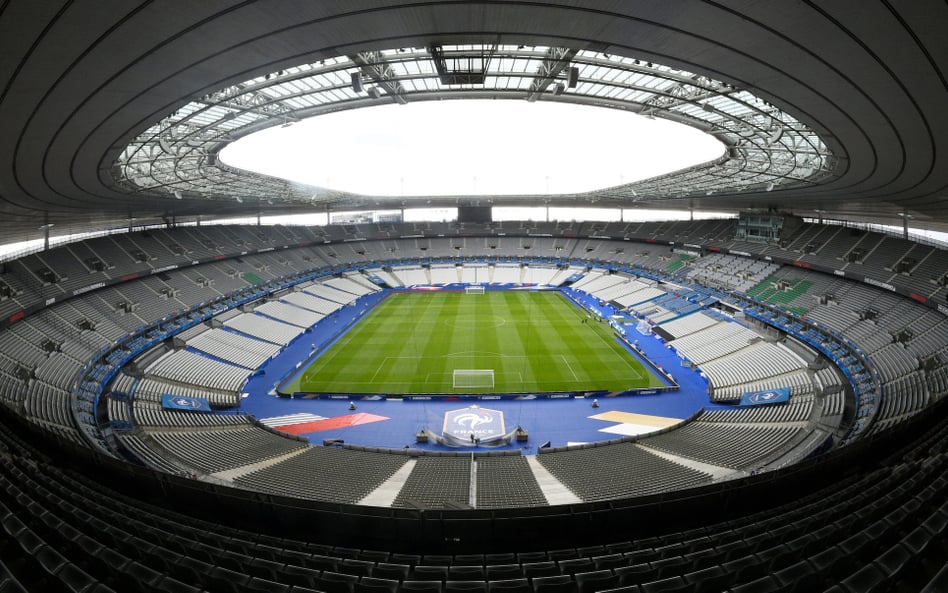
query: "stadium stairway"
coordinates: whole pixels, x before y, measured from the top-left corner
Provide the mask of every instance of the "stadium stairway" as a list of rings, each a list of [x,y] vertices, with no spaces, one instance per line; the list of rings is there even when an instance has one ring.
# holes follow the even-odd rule
[[[637,446],[645,449],[651,453],[673,462],[711,475],[713,481],[728,479],[749,475],[742,471],[706,463],[678,455],[658,449],[648,447],[647,443],[644,444],[640,443]]]
[[[272,466],[283,461],[299,455],[305,452],[305,447],[279,456],[266,459],[262,461],[211,474],[211,476],[220,480],[231,481],[236,478],[257,470]]]
[[[363,498],[359,504],[383,507],[388,507],[392,506],[396,498],[412,472],[416,463],[415,459],[410,459],[387,480]]]
[[[535,456],[528,456],[526,459],[530,469],[549,505],[580,503],[581,499],[569,490],[540,463]]]

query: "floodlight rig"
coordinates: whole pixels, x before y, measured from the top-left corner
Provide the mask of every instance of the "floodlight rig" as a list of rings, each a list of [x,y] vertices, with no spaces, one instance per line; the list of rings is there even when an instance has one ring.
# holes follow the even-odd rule
[[[361,93],[365,89],[368,95],[372,99],[380,99],[383,93],[390,96],[399,104],[408,103],[404,96],[404,88],[397,79],[397,75],[393,70],[383,54],[377,52],[362,52],[349,56],[353,63],[359,66],[359,71],[350,73],[353,92]],[[364,82],[372,82],[374,86],[364,89]]]
[[[537,100],[545,90],[553,84],[552,93],[556,96],[563,94],[567,88],[575,88],[578,82],[579,68],[570,65],[572,60],[579,51],[573,48],[549,47],[544,57],[538,68],[528,91],[527,100],[533,102]],[[565,80],[565,84],[558,81]]]

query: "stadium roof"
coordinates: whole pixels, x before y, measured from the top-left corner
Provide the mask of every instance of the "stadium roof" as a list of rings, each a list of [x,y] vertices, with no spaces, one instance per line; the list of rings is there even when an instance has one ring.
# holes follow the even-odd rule
[[[636,59],[570,48],[474,44],[459,46],[437,46],[370,52],[290,68],[242,82],[188,103],[138,136],[119,157],[117,176],[120,184],[134,192],[165,191],[204,197],[222,193],[250,201],[262,195],[285,202],[324,204],[345,207],[401,206],[401,201],[326,191],[322,188],[302,187],[232,169],[217,161],[219,148],[262,127],[289,126],[301,119],[338,110],[369,106],[384,101],[404,104],[413,101],[472,98],[566,101],[585,105],[613,107],[684,123],[710,133],[731,149],[729,155],[687,171],[651,180],[584,194],[532,197],[555,204],[582,205],[594,200],[616,205],[719,192],[794,186],[813,186],[831,175],[835,160],[817,135],[790,116],[745,90],[693,73]],[[451,206],[472,200],[462,196],[444,196],[433,202]],[[506,200],[499,196],[494,203],[510,205],[523,204],[524,196]],[[564,153],[592,148],[563,146]],[[570,126],[570,121],[549,122],[551,126]]]
[[[662,3],[572,1],[548,2],[371,1],[338,3],[283,1],[194,3],[185,10],[162,3],[13,2],[0,7],[2,55],[0,81],[0,231],[6,241],[35,238],[42,223],[95,228],[173,217],[210,217],[393,206],[378,198],[302,187],[221,166],[215,156],[224,144],[248,132],[323,112],[390,102],[467,97],[576,102],[621,108],[688,123],[717,136],[731,148],[723,159],[676,174],[592,193],[556,197],[557,204],[731,210],[753,208],[893,223],[906,213],[916,226],[946,231],[948,118],[944,117],[948,47],[941,29],[948,20],[948,6],[934,0],[898,4],[743,2],[723,6],[709,1]],[[430,205],[475,204],[474,198],[443,196]]]

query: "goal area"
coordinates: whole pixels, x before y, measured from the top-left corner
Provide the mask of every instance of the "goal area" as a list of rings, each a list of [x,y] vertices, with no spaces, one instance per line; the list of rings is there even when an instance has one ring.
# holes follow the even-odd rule
[[[485,286],[465,286],[465,294],[477,294],[481,295],[485,294]]]
[[[456,389],[494,389],[494,369],[455,369],[453,372],[453,387]]]

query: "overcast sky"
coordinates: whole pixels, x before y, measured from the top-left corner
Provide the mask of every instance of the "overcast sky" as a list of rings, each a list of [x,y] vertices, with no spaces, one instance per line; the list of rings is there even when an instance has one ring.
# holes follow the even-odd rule
[[[446,100],[413,102],[406,105],[389,104],[322,115],[284,128],[279,126],[253,134],[226,147],[219,155],[226,164],[317,186],[377,196],[504,195],[584,192],[652,177],[715,159],[725,151],[721,142],[693,128],[660,119],[649,119],[624,111],[554,102],[515,100]]]

